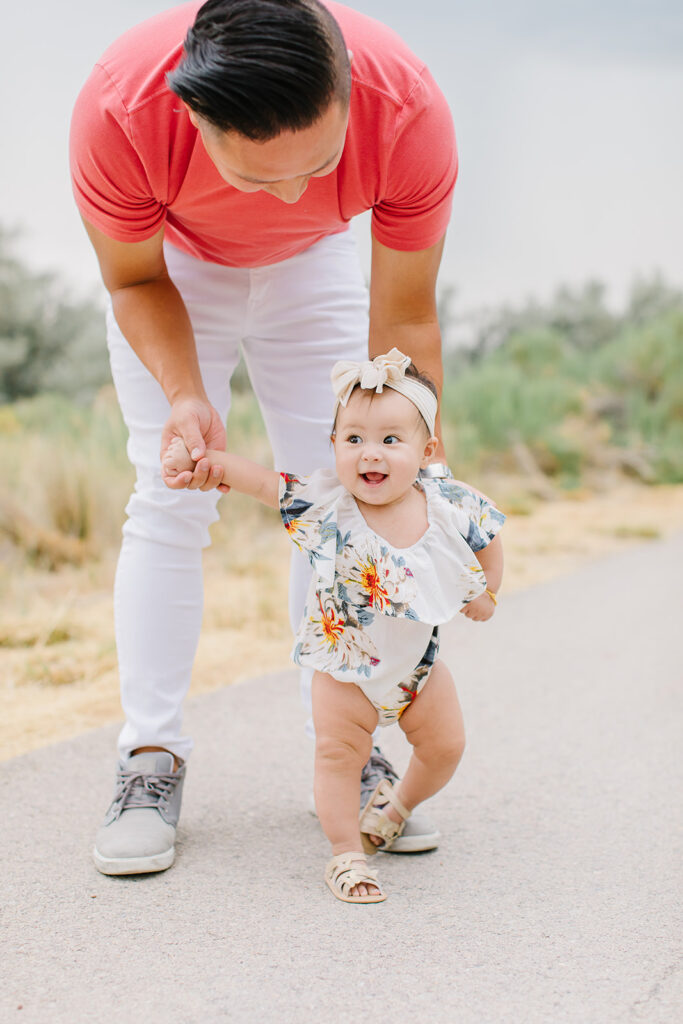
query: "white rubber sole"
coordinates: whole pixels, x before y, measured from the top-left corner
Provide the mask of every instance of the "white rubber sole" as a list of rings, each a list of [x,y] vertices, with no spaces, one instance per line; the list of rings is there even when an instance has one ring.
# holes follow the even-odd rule
[[[93,859],[97,870],[106,875],[116,876],[157,872],[165,870],[173,864],[175,852],[174,845],[161,853],[144,857],[130,858],[107,858],[102,856],[95,847],[93,851]]]
[[[407,835],[403,834],[395,840],[388,850],[381,847],[378,848],[380,852],[402,854],[426,852],[437,848],[442,834],[435,830],[434,832],[411,835]]]
[[[441,833],[436,829],[418,834],[403,834],[395,840],[390,849],[386,850],[381,846],[377,852],[398,853],[404,853],[409,854],[414,853],[427,852],[437,848],[441,838]],[[309,796],[308,811],[313,817],[318,818],[312,792]],[[409,819],[414,828],[418,821]]]

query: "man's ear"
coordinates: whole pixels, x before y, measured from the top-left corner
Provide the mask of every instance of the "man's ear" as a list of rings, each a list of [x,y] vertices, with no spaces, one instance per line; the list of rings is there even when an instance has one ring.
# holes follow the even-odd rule
[[[438,438],[435,436],[431,436],[426,443],[423,457],[421,461],[421,468],[424,468],[429,462],[433,456],[438,446]]]
[[[199,115],[189,107],[185,101],[181,101],[187,112],[189,118],[193,126],[198,130],[200,126],[199,120]]]

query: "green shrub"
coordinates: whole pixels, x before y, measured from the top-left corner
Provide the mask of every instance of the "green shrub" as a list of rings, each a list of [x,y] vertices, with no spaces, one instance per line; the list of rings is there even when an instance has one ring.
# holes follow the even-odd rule
[[[498,452],[506,450],[516,440],[532,443],[563,421],[565,417],[581,408],[581,396],[574,383],[560,375],[536,375],[517,365],[506,363],[499,354],[496,358],[471,368],[456,379],[448,379],[444,385],[443,415],[457,435],[467,439],[467,449],[475,456],[485,451]]]
[[[575,343],[576,321],[565,336],[557,325],[510,332],[490,356],[472,361],[448,360],[442,413],[458,464],[482,466],[496,462],[521,441],[535,457],[541,470],[565,486],[577,486],[594,456],[599,463],[597,448],[610,444],[631,450],[650,468],[647,477],[664,482],[683,481],[683,306],[675,306],[675,293],[645,293],[636,304],[638,319],[630,327],[617,320],[614,336],[590,347]],[[585,426],[581,440],[566,429],[569,419],[581,418]],[[649,307],[656,311],[649,321],[644,316]],[[607,321],[596,316],[594,322],[604,328]],[[604,424],[603,430],[595,429],[596,422]]]
[[[98,303],[89,299],[75,300],[66,294],[65,287],[55,275],[35,272],[23,264],[12,252],[13,237],[0,228],[0,402],[7,402],[35,395],[45,391],[56,391],[80,401],[88,401],[110,377],[103,312]]]

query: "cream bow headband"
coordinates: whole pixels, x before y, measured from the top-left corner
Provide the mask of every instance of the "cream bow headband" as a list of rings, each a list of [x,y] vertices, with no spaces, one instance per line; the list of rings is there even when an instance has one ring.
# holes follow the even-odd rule
[[[336,363],[332,370],[331,377],[332,385],[336,399],[335,415],[340,405],[345,407],[354,388],[359,384],[362,389],[375,391],[381,394],[385,385],[404,395],[415,405],[427,424],[431,437],[434,433],[437,408],[437,398],[422,382],[404,375],[412,360],[394,347],[390,352],[376,357],[372,361],[358,362],[343,360]]]

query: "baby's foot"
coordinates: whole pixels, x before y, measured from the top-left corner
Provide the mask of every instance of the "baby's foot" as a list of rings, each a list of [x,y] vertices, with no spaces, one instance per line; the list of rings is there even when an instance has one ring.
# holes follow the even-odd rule
[[[363,896],[380,894],[381,890],[378,886],[368,882],[363,882],[352,887],[349,891],[349,895],[354,896]],[[367,873],[367,863],[365,859],[352,860],[352,867],[362,873]],[[380,838],[379,842],[383,841]]]
[[[385,778],[380,781],[360,817],[360,829],[363,848],[366,854],[374,854],[378,847],[387,850],[403,830],[404,824],[411,812],[401,803],[391,782]]]
[[[164,475],[171,478],[175,478],[181,473],[193,470],[195,464],[190,455],[184,443],[180,437],[174,437],[162,457],[162,467]]]
[[[376,874],[369,870],[364,855],[359,851],[349,851],[334,856],[328,863],[325,870],[325,880],[328,886],[336,897],[344,902],[357,903],[374,903],[383,901],[385,897],[378,882]]]
[[[403,824],[404,820],[395,808],[390,804],[374,803],[373,808],[379,811],[383,811],[386,816],[392,821],[399,825]],[[381,836],[372,834],[367,834],[368,839],[376,846],[382,845],[385,841]]]

